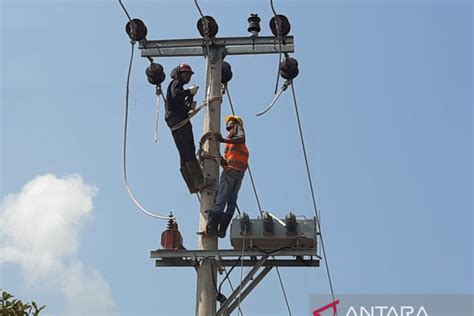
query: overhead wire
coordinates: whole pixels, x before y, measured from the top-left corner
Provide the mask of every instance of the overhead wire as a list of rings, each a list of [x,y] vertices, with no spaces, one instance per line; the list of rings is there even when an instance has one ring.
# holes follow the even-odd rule
[[[144,213],[149,216],[162,220],[168,220],[175,218],[172,216],[165,216],[157,214],[148,210],[136,199],[128,182],[127,169],[127,145],[128,123],[129,102],[130,88],[130,80],[133,62],[134,56],[135,41],[133,39],[131,42],[131,51],[128,69],[126,84],[125,111],[124,133],[123,144],[123,174],[127,192],[129,196],[136,206]],[[134,24],[123,3],[119,0],[119,3],[130,21],[131,33],[134,34]]]
[[[261,216],[263,216],[263,210],[261,206],[260,200],[258,194],[253,176],[251,170],[250,165],[248,165],[248,169],[251,182],[254,194],[259,211]],[[232,114],[235,115],[236,112],[235,111],[232,100],[230,94],[229,89],[227,83],[225,86],[226,95],[227,95]]]
[[[240,312],[241,296],[242,289],[243,275],[243,268],[245,249],[245,236],[247,232],[247,228],[245,228],[243,234],[244,237],[242,243],[241,265],[240,276],[239,292],[238,299],[238,306]]]
[[[289,315],[291,316],[292,314],[288,300],[284,285],[279,271],[278,267],[276,267],[276,272],[277,272],[280,284],[283,294],[288,311]],[[273,257],[274,259],[274,256]]]
[[[238,265],[241,259],[241,257],[239,257],[232,266],[230,270],[228,272],[225,266],[223,266],[223,268],[225,275],[224,279],[221,281],[218,287],[217,294],[221,293],[221,289],[224,282],[227,280],[229,284],[231,290],[234,291],[234,288],[230,278],[230,274],[234,268]],[[238,310],[239,308],[239,313],[243,315],[243,313],[239,305]],[[218,253],[220,252],[217,249]]]
[[[282,46],[281,27],[281,22],[279,17],[278,16],[274,7],[273,0],[270,0],[271,9],[272,9],[274,15],[276,28],[277,30],[278,37],[279,43],[279,51],[278,68],[274,94],[276,94],[278,89],[279,79],[279,68],[281,60],[282,53],[281,44]]]
[[[199,12],[202,18],[204,18],[204,15],[197,1],[198,0],[194,0],[195,5]]]
[[[253,176],[251,172],[250,165],[248,165],[249,177],[250,175],[251,182],[255,197],[261,216],[263,216],[263,210],[261,206],[256,187]],[[276,269],[279,280],[280,285],[285,298],[285,302],[290,316],[291,316],[291,310],[284,287],[283,283],[278,267],[275,267]],[[226,83],[225,88],[231,110],[234,116],[235,115],[235,111],[231,97],[229,91],[228,86]]]
[[[295,112],[297,120],[302,149],[305,162],[307,176],[311,193],[312,203],[318,229],[320,235],[321,247],[323,255],[330,288],[331,294],[333,301],[335,301],[335,296],[328,262],[325,249],[321,228],[317,206],[316,201],[315,192],[311,175],[310,170],[308,157],[304,140],[302,125],[301,123],[296,95],[294,87],[292,83],[291,87],[294,104]],[[337,310],[335,315],[337,316]]]

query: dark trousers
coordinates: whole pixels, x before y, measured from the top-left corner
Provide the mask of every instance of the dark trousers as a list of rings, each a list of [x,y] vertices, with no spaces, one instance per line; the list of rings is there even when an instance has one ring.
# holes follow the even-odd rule
[[[182,127],[172,132],[173,137],[179,153],[180,159],[180,166],[182,167],[186,166],[186,163],[192,161],[197,160],[195,152],[196,151],[194,142],[194,138],[191,123],[187,123]]]
[[[243,172],[235,170],[228,168],[230,169],[224,169],[221,174],[217,198],[213,208],[213,212],[216,216],[220,216],[224,211],[232,217],[235,211],[237,205],[237,201],[238,193],[240,189],[242,182],[244,174]]]

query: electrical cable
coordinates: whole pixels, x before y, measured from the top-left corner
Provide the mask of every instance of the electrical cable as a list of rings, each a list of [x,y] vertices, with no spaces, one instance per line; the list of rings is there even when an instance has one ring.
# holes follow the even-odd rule
[[[263,216],[263,212],[258,195],[255,183],[251,171],[250,166],[249,164],[248,169],[252,186],[256,200],[261,216]],[[280,284],[282,286],[282,290],[284,294],[286,303],[290,314],[291,316],[291,311],[290,307],[286,298],[286,294],[284,289],[282,280],[279,271],[278,267],[276,267],[277,272]],[[227,84],[226,83],[225,88],[226,92],[233,115],[235,115],[235,111],[231,98]],[[239,301],[239,305],[240,307],[240,303]]]
[[[131,29],[132,27],[132,21],[131,17],[128,12],[121,0],[118,0],[118,1],[124,12],[128,18],[131,24]]]
[[[222,286],[224,282],[228,279],[230,280],[229,278],[230,274],[232,271],[237,265],[241,259],[241,257],[239,257],[229,271],[225,271],[226,275],[222,281],[220,283],[218,289],[219,294],[221,291]]]
[[[282,51],[281,46],[282,42],[281,31],[281,23],[280,19],[277,15],[276,11],[273,4],[273,0],[270,0],[271,9],[272,9],[274,15],[276,28],[277,30],[278,37],[279,43],[279,56],[276,82],[274,94],[276,94],[278,89],[279,80],[280,68],[279,70],[281,59]]]
[[[238,306],[240,312],[241,294],[242,289],[243,273],[243,267],[245,248],[245,236],[247,232],[246,227],[243,233],[244,233],[244,237],[242,243],[242,247],[241,262],[240,281],[239,287]],[[240,316],[240,313],[239,314]]]
[[[268,255],[273,254],[282,250],[286,249],[290,249],[292,247],[286,246],[282,247],[275,250],[270,251],[266,251],[255,245],[252,246],[252,247],[258,250],[263,253]]]
[[[229,277],[227,280],[229,284],[231,290],[234,291],[234,288],[230,279]],[[243,316],[243,313],[240,307],[238,307],[239,313]],[[223,268],[225,273],[227,274],[226,267],[224,266]],[[237,262],[238,264],[238,261]]]
[[[290,316],[292,315],[290,307],[287,296],[283,282],[278,268],[277,266],[276,269],[278,276],[280,284],[284,297],[285,301],[288,311],[288,312]],[[273,258],[275,259],[274,255]]]
[[[293,97],[294,105],[298,126],[302,148],[304,157],[307,175],[310,188],[313,206],[315,216],[320,236],[321,243],[321,247],[323,254],[331,293],[333,301],[335,301],[335,298],[332,281],[331,277],[327,258],[320,224],[318,212],[313,184],[307,155],[302,128],[296,96],[295,90],[294,88],[294,84],[292,84],[291,87]],[[335,315],[337,316],[337,310]]]
[[[197,1],[198,0],[194,0],[195,5],[197,8],[202,18],[204,18],[204,15]]]
[[[126,83],[126,89],[125,112],[124,134],[123,143],[123,174],[127,192],[129,196],[136,206],[145,214],[155,218],[167,221],[171,219],[176,219],[172,216],[165,216],[153,213],[149,211],[144,207],[141,204],[134,196],[130,186],[129,186],[127,174],[127,145],[128,123],[129,100],[130,88],[130,80],[131,74],[134,55],[135,41],[132,40],[131,45],[131,51]],[[133,33],[133,27],[134,25],[127,11],[121,1],[119,0],[119,2],[130,21],[131,28]]]
[[[252,172],[251,171],[250,165],[249,163],[248,168],[249,174],[251,182],[255,197],[258,208],[261,216],[263,216],[263,210],[261,206],[260,200],[258,195],[255,183]],[[228,98],[229,104],[231,108],[232,114],[235,115],[235,110],[233,104],[228,87],[227,83],[225,86],[225,90]]]

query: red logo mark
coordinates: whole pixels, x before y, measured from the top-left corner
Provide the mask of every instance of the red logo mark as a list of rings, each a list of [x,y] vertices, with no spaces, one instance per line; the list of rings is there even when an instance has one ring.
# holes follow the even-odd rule
[[[333,312],[333,316],[336,316],[337,312],[337,308],[336,305],[339,304],[339,300],[335,300],[335,301],[329,304],[314,311],[313,312],[313,316],[322,316],[320,313],[331,308],[332,308]]]

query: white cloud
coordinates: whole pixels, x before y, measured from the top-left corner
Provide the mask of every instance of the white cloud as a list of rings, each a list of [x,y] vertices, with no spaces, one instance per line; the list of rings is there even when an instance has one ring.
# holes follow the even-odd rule
[[[78,256],[80,241],[81,229],[87,221],[91,220],[93,207],[93,198],[97,192],[96,188],[85,183],[79,175],[75,175],[59,178],[51,174],[36,177],[26,184],[18,194],[10,194],[5,197],[0,209],[0,263],[10,262],[18,264],[26,281],[42,280],[50,285],[51,292],[55,290],[65,297],[68,305],[69,314],[84,315],[111,315],[114,305],[109,286],[96,270],[85,266]]]

